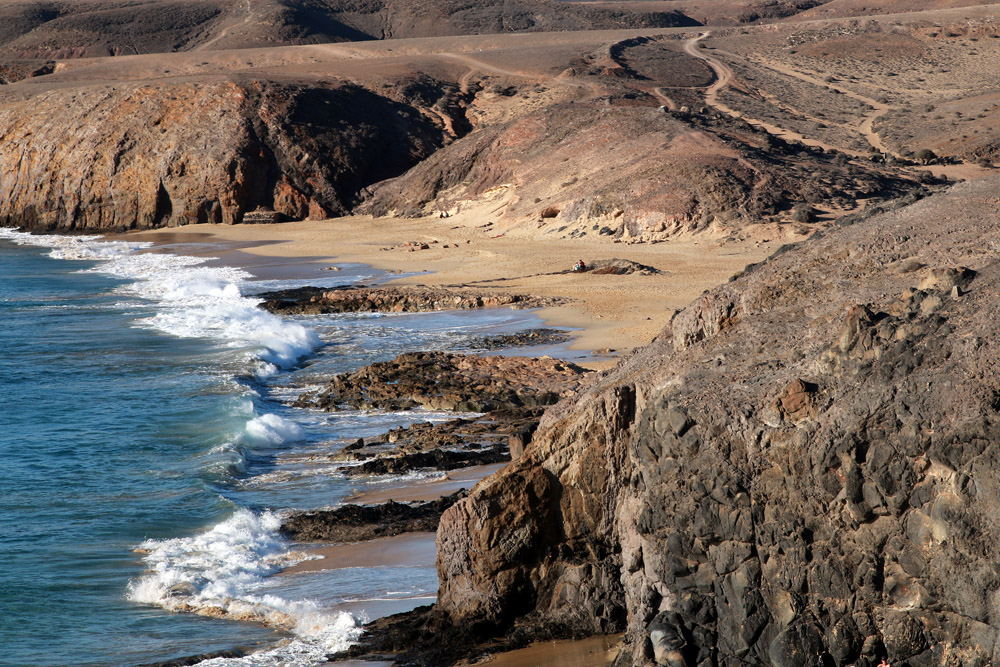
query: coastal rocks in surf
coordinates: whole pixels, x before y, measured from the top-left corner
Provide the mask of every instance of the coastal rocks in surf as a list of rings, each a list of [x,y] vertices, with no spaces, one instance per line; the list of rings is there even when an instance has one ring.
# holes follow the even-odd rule
[[[460,499],[466,497],[467,492],[463,490],[436,500],[420,503],[402,503],[390,501],[379,505],[367,505],[349,504],[333,509],[296,512],[284,519],[280,531],[288,538],[301,542],[333,542],[337,543],[356,542],[413,532],[436,531],[442,513]]]
[[[439,352],[415,352],[403,354],[391,361],[374,363],[355,372],[338,375],[320,389],[303,394],[296,402],[295,406],[317,408],[330,411],[344,408],[402,410],[419,407],[437,410],[480,412],[550,405],[574,391],[588,374],[587,370],[569,362],[549,358],[487,357]]]
[[[264,300],[261,307],[271,312],[283,314],[324,314],[354,312],[420,312],[459,309],[476,309],[492,307],[534,308],[553,305],[562,302],[558,299],[534,297],[524,295],[475,291],[460,291],[420,286],[404,287],[352,287],[333,288],[304,287],[263,293],[258,296]]]
[[[650,346],[546,412],[525,454],[443,514],[438,535],[439,603],[398,623],[412,656],[423,629],[478,628],[480,638],[592,634],[623,629],[626,643],[616,665],[876,665],[882,659],[913,666],[994,664],[1000,647],[995,608],[1000,582],[995,546],[1000,539],[1000,421],[997,410],[1000,335],[994,323],[1000,276],[993,249],[1000,240],[994,178],[965,184],[905,208],[860,220],[775,256],[688,306]],[[370,636],[392,646],[388,621]]]
[[[571,340],[572,336],[568,333],[557,329],[545,328],[539,328],[507,334],[498,334],[474,338],[467,343],[468,348],[482,350],[502,350],[520,347],[528,347],[542,345],[549,345],[565,343]]]
[[[485,465],[509,461],[512,455],[523,451],[537,425],[542,409],[538,407],[524,407],[516,409],[497,410],[476,418],[460,418],[441,423],[422,422],[394,429],[376,438],[362,439],[345,447],[334,459],[359,463],[340,468],[341,473],[350,476],[399,474],[428,469],[444,471],[477,465]]]

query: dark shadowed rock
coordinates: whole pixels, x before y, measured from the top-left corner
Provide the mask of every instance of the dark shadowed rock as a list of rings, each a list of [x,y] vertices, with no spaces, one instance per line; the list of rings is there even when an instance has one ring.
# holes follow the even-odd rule
[[[0,100],[0,127],[7,150],[0,151],[0,170],[11,175],[0,183],[0,225],[13,225],[41,231],[142,229],[198,223],[240,223],[246,213],[262,206],[291,219],[320,219],[346,213],[366,185],[401,173],[442,145],[446,134],[413,107],[347,83],[325,85],[276,82],[240,76],[228,76],[205,81],[161,80],[57,89],[29,97],[13,93]],[[20,161],[25,152],[34,156],[30,163]],[[78,138],[66,143],[67,132]]]
[[[293,513],[282,521],[281,532],[291,539],[302,542],[355,542],[412,532],[424,532],[436,530],[442,513],[459,499],[466,497],[467,493],[463,490],[435,501],[420,503],[404,503],[392,502],[376,505],[364,505],[348,504],[331,510],[315,510]]]

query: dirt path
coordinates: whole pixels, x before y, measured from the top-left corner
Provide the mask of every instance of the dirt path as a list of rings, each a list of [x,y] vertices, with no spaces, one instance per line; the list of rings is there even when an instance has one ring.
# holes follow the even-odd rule
[[[533,79],[539,79],[537,75],[528,74],[491,65],[480,60],[467,55],[456,53],[442,53],[441,56],[448,59],[462,63],[470,68],[469,72],[462,75],[459,80],[460,91],[464,94],[468,92],[470,80],[476,71],[515,77]]]
[[[250,0],[245,0],[245,8],[246,14],[242,22],[238,22],[225,28],[215,37],[194,49],[197,50],[205,50],[209,49],[215,44],[229,35],[230,32],[236,27],[248,24],[253,19],[253,14]]]
[[[796,141],[809,146],[818,147],[828,151],[833,150],[844,151],[840,147],[829,144],[759,119],[748,117],[736,110],[728,106],[719,99],[719,93],[731,86],[748,94],[752,93],[738,83],[731,69],[721,61],[707,54],[697,47],[699,43],[711,35],[711,31],[707,31],[695,38],[687,40],[684,44],[684,52],[691,56],[703,61],[711,67],[716,74],[717,80],[705,90],[705,100],[708,105],[732,117],[740,119],[763,128],[769,133],[789,141]]]
[[[675,101],[664,93],[662,87],[653,87],[647,91],[652,95],[668,109],[671,111],[676,111],[679,107]]]
[[[683,48],[686,53],[707,63],[717,75],[717,81],[705,90],[706,103],[726,114],[764,128],[770,133],[785,139],[792,139],[807,145],[820,147],[827,151],[835,150],[859,159],[867,159],[869,154],[823,142],[761,120],[748,117],[724,104],[718,97],[720,92],[729,87],[734,87],[750,93],[736,82],[732,70],[724,63],[698,48],[699,43],[710,36],[712,32],[708,31],[686,41]],[[874,129],[874,123],[891,110],[892,106],[822,79],[817,75],[802,72],[774,62],[753,62],[756,65],[819,87],[828,88],[873,108],[856,127],[842,125],[845,129],[855,131],[880,154],[902,159],[902,157],[888,148]],[[929,171],[938,176],[967,180],[994,174],[995,170],[965,163],[956,165],[912,166],[909,171]],[[776,106],[788,108],[777,98],[765,95],[765,99]],[[790,108],[794,112],[804,117],[811,116]],[[725,52],[729,56],[740,58],[735,54]]]
[[[856,130],[871,146],[881,153],[897,156],[885,146],[880,137],[873,129],[874,124],[878,118],[884,115],[891,110],[890,106],[846,88],[834,84],[811,74],[804,73],[773,62],[762,62],[757,64],[768,69],[816,86],[833,89],[849,98],[872,107],[873,111],[866,115]]]

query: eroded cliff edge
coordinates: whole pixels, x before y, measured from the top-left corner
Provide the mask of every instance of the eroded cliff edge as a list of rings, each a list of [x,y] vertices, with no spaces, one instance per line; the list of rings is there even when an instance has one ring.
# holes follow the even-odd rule
[[[445,513],[438,533],[440,590],[435,622],[485,635],[573,635],[626,630],[626,646],[618,665],[866,665],[887,656],[895,665],[987,665],[996,658],[1000,476],[997,468],[1000,337],[994,322],[1000,291],[1000,223],[995,216],[997,179],[961,184],[940,195],[860,220],[776,256],[692,303],[650,345],[575,397],[549,410],[524,455]]]
[[[34,230],[140,229],[202,222],[239,223],[245,213],[262,206],[292,218],[324,218],[345,213],[362,187],[402,172],[443,145],[447,133],[418,110],[419,102],[407,97],[409,87],[402,84],[392,97],[376,94],[349,82],[335,81],[324,84],[277,81],[239,75],[193,80],[154,81],[56,88],[21,99],[5,99],[0,107],[3,149],[0,153],[0,225],[23,226]],[[448,85],[436,82],[426,88],[439,96],[447,95]]]

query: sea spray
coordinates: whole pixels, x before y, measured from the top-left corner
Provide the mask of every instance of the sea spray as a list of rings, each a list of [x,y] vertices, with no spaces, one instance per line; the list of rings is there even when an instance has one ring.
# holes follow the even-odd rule
[[[294,638],[273,648],[237,661],[243,665],[311,665],[323,661],[325,654],[345,649],[360,632],[350,614],[325,612],[309,600],[287,600],[264,590],[266,577],[308,557],[292,550],[278,534],[281,519],[269,512],[258,514],[242,508],[229,519],[198,535],[164,540],[148,540],[139,547],[149,572],[129,583],[127,597],[135,602],[160,606],[169,610],[264,624],[292,632]]]
[[[241,288],[252,276],[239,268],[205,266],[210,259],[142,251],[153,245],[145,242],[106,241],[97,236],[37,236],[3,227],[0,237],[19,244],[51,248],[49,255],[56,259],[93,261],[97,264],[88,270],[114,276],[129,281],[118,290],[123,294],[143,298],[156,313],[139,320],[139,324],[181,338],[208,338],[229,348],[240,350],[249,366],[248,371],[260,378],[266,378],[283,368],[288,368],[322,345],[316,333],[301,325],[285,321],[258,308],[259,299],[244,297]]]

